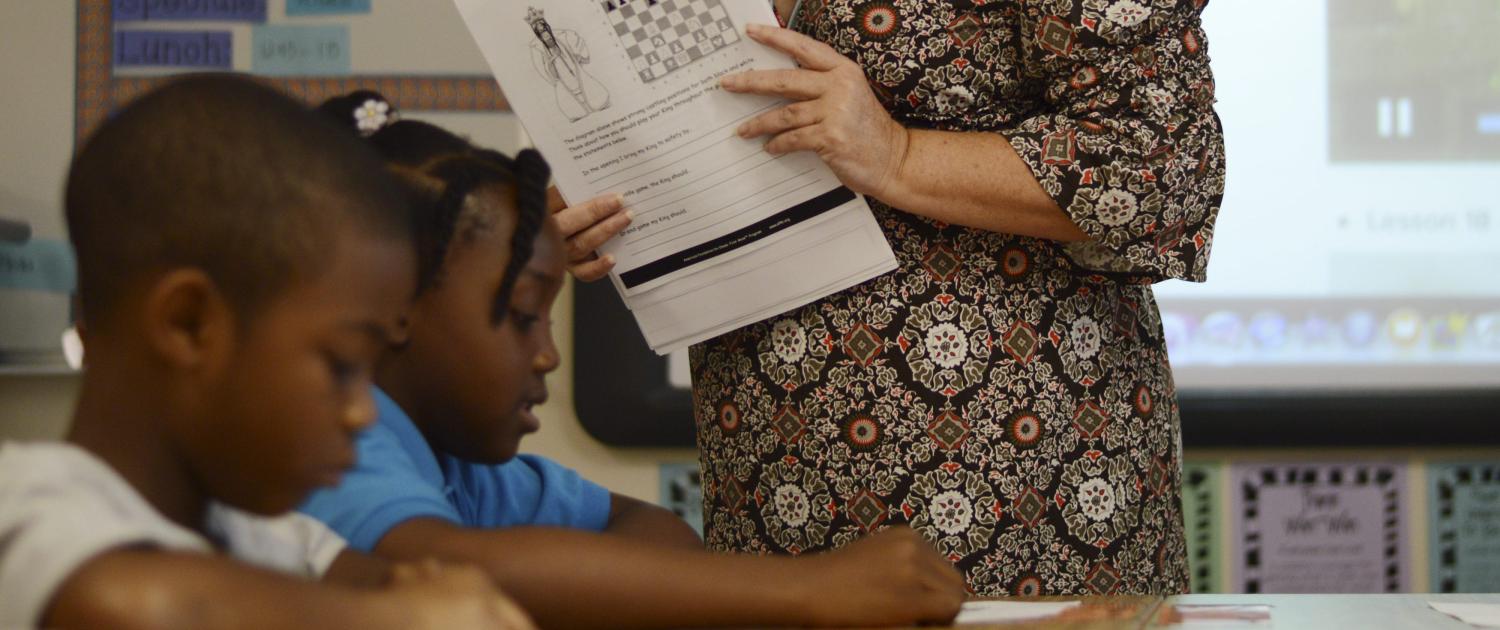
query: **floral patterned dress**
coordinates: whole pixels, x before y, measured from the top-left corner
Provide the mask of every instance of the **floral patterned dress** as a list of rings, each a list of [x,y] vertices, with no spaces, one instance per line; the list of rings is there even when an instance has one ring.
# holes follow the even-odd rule
[[[796,26],[861,64],[878,96],[897,120],[911,127],[1003,134],[1056,202],[1092,240],[1077,246],[942,224],[871,201],[900,262],[899,270],[802,308],[696,346],[691,352],[707,543],[717,550],[796,554],[838,547],[881,528],[904,522],[924,534],[980,594],[1179,593],[1188,585],[1180,491],[1180,433],[1175,393],[1151,283],[1170,278],[1203,281],[1224,181],[1224,153],[1200,14],[1204,0],[808,0]]]

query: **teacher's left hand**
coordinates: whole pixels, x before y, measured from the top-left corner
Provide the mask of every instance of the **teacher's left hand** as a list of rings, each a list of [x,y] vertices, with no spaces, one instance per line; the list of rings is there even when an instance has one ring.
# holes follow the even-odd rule
[[[770,136],[765,149],[774,156],[797,151],[815,151],[845,185],[860,193],[879,198],[900,171],[909,143],[908,131],[891,117],[875,97],[860,66],[825,44],[791,30],[753,24],[746,31],[756,41],[790,55],[802,66],[798,69],[750,71],[724,77],[720,85],[729,92],[780,96],[794,102],[760,115],[742,124],[737,133],[744,138]]]
[[[554,187],[550,187],[547,192],[548,208],[565,242],[568,270],[576,279],[586,282],[592,282],[608,275],[615,265],[614,257],[608,255],[600,256],[594,251],[630,225],[632,214],[624,210],[622,198],[618,194],[601,196],[584,202],[576,206],[567,207],[559,191]]]

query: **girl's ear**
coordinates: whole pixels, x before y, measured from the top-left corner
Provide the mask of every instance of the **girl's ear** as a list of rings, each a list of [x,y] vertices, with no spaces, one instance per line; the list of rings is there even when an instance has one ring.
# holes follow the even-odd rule
[[[193,371],[212,365],[227,355],[235,343],[236,314],[213,280],[199,269],[176,269],[158,278],[146,293],[143,312],[143,328],[149,348],[164,362],[174,368]]]

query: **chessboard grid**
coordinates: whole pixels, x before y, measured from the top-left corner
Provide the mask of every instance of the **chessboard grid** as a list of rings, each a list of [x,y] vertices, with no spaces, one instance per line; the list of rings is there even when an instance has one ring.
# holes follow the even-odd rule
[[[739,36],[720,0],[634,0],[609,11],[612,26],[644,83],[649,83],[664,77],[738,41]]]

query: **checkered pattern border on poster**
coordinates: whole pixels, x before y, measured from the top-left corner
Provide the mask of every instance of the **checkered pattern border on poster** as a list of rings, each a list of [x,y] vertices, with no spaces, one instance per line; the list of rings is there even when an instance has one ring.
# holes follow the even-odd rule
[[[1405,580],[1401,556],[1403,545],[1401,507],[1403,484],[1402,463],[1354,463],[1310,464],[1288,463],[1275,464],[1249,465],[1250,473],[1236,475],[1239,513],[1235,515],[1240,524],[1237,543],[1243,546],[1238,551],[1243,570],[1236,578],[1239,589],[1246,593],[1261,593],[1263,547],[1262,522],[1259,501],[1261,490],[1275,487],[1379,487],[1382,504],[1382,557],[1385,593],[1402,593]]]
[[[1490,496],[1500,495],[1500,462],[1474,463],[1433,463],[1429,468],[1430,540],[1432,591],[1446,593],[1493,592],[1500,588],[1500,576],[1491,571],[1475,579],[1473,570],[1463,571],[1462,562],[1493,562],[1493,557],[1481,558],[1465,557],[1460,559],[1461,526],[1465,519],[1481,518],[1475,514],[1458,514],[1457,498],[1459,494],[1487,490]],[[1490,514],[1500,513],[1500,505],[1490,505],[1486,511]],[[1492,517],[1485,525],[1500,526]],[[1491,579],[1478,582],[1486,577]]]

